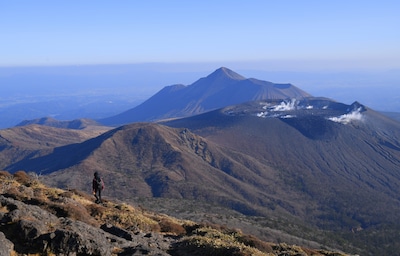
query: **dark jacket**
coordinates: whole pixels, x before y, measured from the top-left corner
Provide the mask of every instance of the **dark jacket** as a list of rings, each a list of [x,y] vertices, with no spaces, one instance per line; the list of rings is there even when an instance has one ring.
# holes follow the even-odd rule
[[[92,187],[93,191],[103,190],[104,188],[104,183],[102,179],[98,173],[96,172],[94,175],[94,177],[92,183]]]

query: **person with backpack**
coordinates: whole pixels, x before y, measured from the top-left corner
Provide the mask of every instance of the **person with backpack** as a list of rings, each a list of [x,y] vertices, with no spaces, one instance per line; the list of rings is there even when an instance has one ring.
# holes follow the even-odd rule
[[[92,182],[92,186],[93,194],[96,198],[96,201],[95,201],[97,204],[102,203],[101,193],[104,188],[104,184],[103,180],[98,172],[97,171],[94,173],[94,177]]]

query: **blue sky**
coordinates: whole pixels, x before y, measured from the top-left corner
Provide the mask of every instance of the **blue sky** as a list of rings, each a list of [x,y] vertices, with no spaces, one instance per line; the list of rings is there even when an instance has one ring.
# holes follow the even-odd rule
[[[256,65],[262,63],[274,63],[282,69],[295,67],[322,68],[374,68],[383,69],[400,68],[400,1],[373,1],[363,0],[312,1],[284,0],[274,1],[260,0],[238,1],[234,0],[192,1],[165,0],[133,1],[106,1],[96,0],[42,1],[14,0],[0,2],[0,66],[5,66],[111,64],[160,62],[169,63],[186,62],[190,63],[207,62],[221,63],[240,62]]]

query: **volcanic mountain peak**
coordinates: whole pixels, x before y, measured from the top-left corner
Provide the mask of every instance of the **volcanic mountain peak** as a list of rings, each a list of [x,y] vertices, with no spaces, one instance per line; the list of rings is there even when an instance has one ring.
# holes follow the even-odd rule
[[[255,100],[275,99],[298,98],[310,97],[311,95],[290,84],[275,84],[271,82],[264,81],[251,78],[247,79],[231,70],[225,67],[221,67],[206,77],[201,78],[190,85],[186,86],[182,85],[176,85],[165,87],[150,98],[138,106],[115,116],[100,120],[98,121],[106,125],[122,125],[134,122],[149,121],[157,121],[165,119],[190,116],[221,108],[228,106]]]
[[[208,76],[206,77],[211,79],[222,78],[227,78],[235,80],[245,80],[246,78],[231,70],[225,67],[222,67],[216,70]]]

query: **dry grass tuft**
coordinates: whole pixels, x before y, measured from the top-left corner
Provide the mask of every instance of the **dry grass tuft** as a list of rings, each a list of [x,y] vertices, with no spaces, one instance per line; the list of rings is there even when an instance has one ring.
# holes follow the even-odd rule
[[[61,196],[67,198],[72,198],[74,194],[72,194],[74,193],[70,191],[66,191],[62,193]]]
[[[26,186],[30,184],[31,180],[31,177],[24,171],[18,171],[13,175],[17,182],[19,182],[21,184],[26,185]]]
[[[14,250],[11,251],[9,256],[18,256],[18,253]]]
[[[182,235],[186,234],[186,229],[180,224],[170,218],[162,218],[159,222],[159,227],[160,225],[161,232],[170,233],[177,235]]]
[[[86,208],[79,204],[78,204],[70,202],[66,203],[57,203],[49,204],[48,208],[50,212],[54,213],[56,216],[61,217],[67,217],[72,219],[81,221],[91,225],[96,226],[97,222],[91,216],[88,212]]]
[[[17,183],[19,186],[19,183],[15,181],[14,177],[10,174],[6,172],[2,172],[2,173],[0,176],[0,191],[2,194],[9,190],[11,188],[17,186]]]
[[[263,241],[254,236],[250,235],[243,234],[237,238],[238,241],[248,246],[256,248],[261,251],[263,252],[272,253],[273,251],[271,244]]]
[[[93,202],[94,198],[93,196],[86,193],[82,191],[75,189],[70,189],[69,192],[71,192],[73,194],[72,198],[77,199],[77,198],[84,199],[89,200],[87,201]]]
[[[5,171],[0,171],[0,178],[7,177],[12,177],[12,176],[9,172]]]
[[[225,256],[229,255],[238,256],[260,256],[271,255],[271,254],[262,252],[255,248],[246,245],[242,243],[237,240],[237,234],[235,233],[226,234],[215,229],[208,227],[202,227],[193,231],[189,237],[183,237],[174,250],[179,254],[196,255],[206,255]]]
[[[85,206],[90,215],[99,222],[111,224],[117,227],[128,230],[139,230],[149,232],[149,231],[156,232],[160,232],[160,227],[159,223],[155,220],[149,217],[144,215],[143,212],[139,211],[133,207],[124,203],[120,204],[116,204],[110,201],[105,204],[106,205],[88,204]]]
[[[138,229],[143,231],[147,231],[160,232],[160,227],[158,223],[154,220],[145,216],[142,214],[138,214],[138,212],[126,211],[120,211],[113,209],[108,208],[104,211],[102,221],[108,223],[112,224],[118,227],[130,230],[134,229]]]
[[[93,203],[91,204],[86,205],[86,208],[87,210],[91,216],[97,219],[103,219],[105,215],[106,208],[100,205],[94,204]]]
[[[23,201],[26,199],[26,195],[19,191],[18,187],[14,187],[14,186],[6,189],[3,193],[6,197],[8,197],[12,198],[16,200]]]

